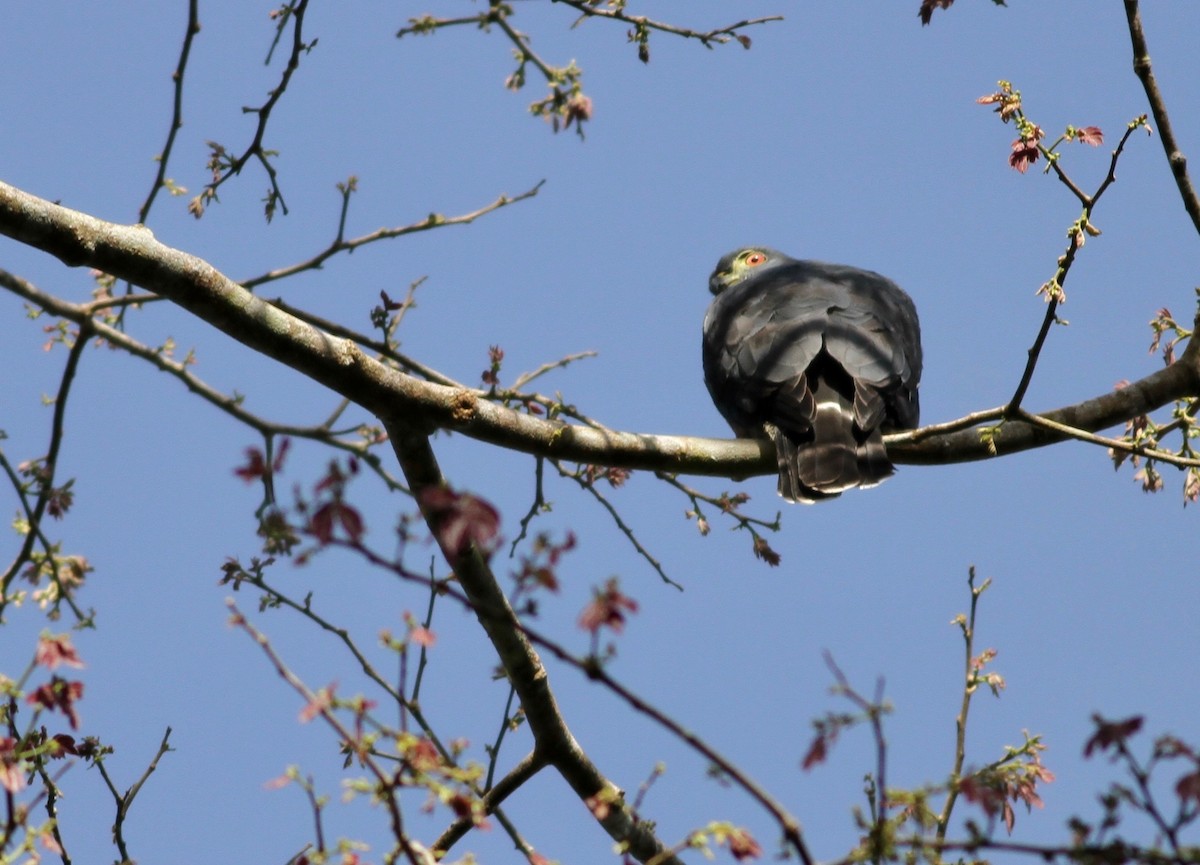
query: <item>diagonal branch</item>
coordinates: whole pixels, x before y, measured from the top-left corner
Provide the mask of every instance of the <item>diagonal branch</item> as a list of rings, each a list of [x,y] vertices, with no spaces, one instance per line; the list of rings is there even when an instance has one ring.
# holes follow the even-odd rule
[[[341,252],[351,252],[359,247],[382,240],[390,239],[445,226],[469,224],[479,218],[501,208],[535,197],[546,181],[542,180],[526,191],[515,196],[501,195],[494,201],[472,212],[458,216],[446,217],[435,213],[419,221],[406,226],[390,228],[382,228],[370,233],[347,240],[342,236],[341,230],[345,216],[344,210],[337,235],[327,248],[306,260],[293,265],[275,269],[241,282],[248,289],[305,271],[320,269],[326,260]]]
[[[557,705],[545,667],[529,641],[485,559],[474,546],[462,554],[445,546],[444,536],[433,532],[445,558],[450,564],[479,621],[493,645],[509,679],[520,700],[536,744],[536,758],[552,764],[581,800],[606,803],[603,815],[594,812],[607,833],[642,863],[650,860],[667,865],[678,863],[646,824],[639,822],[615,785],[601,773],[575,739]],[[444,487],[445,482],[427,435],[406,425],[393,422],[387,424],[392,445],[415,498],[421,504],[423,491]]]
[[[198,0],[188,0],[188,22],[177,66],[172,76],[174,90],[172,118],[167,138],[162,151],[157,158],[158,168],[152,187],[138,213],[138,223],[145,223],[158,192],[167,185],[166,176],[167,167],[178,131],[182,128],[182,106],[184,77],[194,37],[201,31],[198,15]]]
[[[743,20],[705,32],[682,27],[651,19],[645,16],[628,14],[621,8],[607,8],[599,7],[585,0],[554,0],[575,9],[584,18],[603,18],[633,25],[639,29],[655,30],[697,40],[707,47],[712,48],[712,43],[723,44],[736,37],[736,31],[755,25],[783,21],[783,16],[775,15]]]
[[[472,589],[463,584],[464,553],[455,553],[455,561],[460,567],[454,575],[462,589],[455,587],[452,580],[438,586],[439,596],[448,598],[474,612],[486,629],[488,618],[498,628],[504,648],[514,646],[514,636],[525,641],[515,653],[518,662],[533,645],[600,685],[632,708],[646,716],[702,756],[734,785],[738,786],[774,818],[782,832],[786,844],[808,865],[813,865],[814,860],[803,837],[798,820],[776,799],[750,776],[718,752],[712,745],[609,675],[594,653],[579,657],[514,616],[503,594],[499,596],[507,605],[500,614],[495,606],[480,611]],[[410,571],[358,542],[335,540],[332,545],[354,550],[372,565],[388,570],[404,581],[425,585],[427,576]],[[554,761],[555,751],[543,749],[535,724],[530,723],[535,739],[535,751],[522,762],[533,761],[540,767],[551,765],[563,770]],[[636,818],[641,792],[630,806],[623,796],[618,804],[630,808]],[[394,432],[393,441],[405,440],[412,434],[399,426]],[[526,770],[519,764],[509,774],[514,784]],[[593,799],[607,807],[613,806],[606,792]],[[540,677],[545,671],[535,652],[533,669]],[[652,859],[656,865],[675,862],[672,851],[668,851],[669,858]],[[513,683],[513,691],[524,699],[524,692]],[[526,719],[531,720],[527,706],[522,704]],[[398,454],[410,445],[396,445]],[[547,707],[539,704],[535,709],[542,713]],[[551,713],[557,713],[557,706],[550,705]],[[495,582],[489,569],[488,579]],[[472,546],[467,556],[475,554]],[[424,456],[416,461],[424,464]]]
[[[1087,442],[1133,455],[1144,457],[1181,467],[1200,467],[1200,459],[1184,457],[1174,453],[1131,443],[1124,440],[1101,436],[1091,433],[1073,429],[1066,425],[1020,410],[1017,415],[1023,420],[1031,424],[1061,433],[1071,438]]]
[[[1132,47],[1134,71],[1143,85],[1166,156],[1184,205],[1198,233],[1200,233],[1200,199],[1187,171],[1187,160],[1176,140],[1165,103],[1153,73],[1148,49],[1140,17],[1138,0],[1125,0],[1125,9]]]
[[[90,618],[77,605],[72,591],[62,583],[56,553],[56,547],[42,531],[43,518],[55,494],[54,482],[58,468],[58,459],[64,439],[64,426],[69,395],[78,369],[78,365],[91,332],[89,322],[80,322],[80,328],[71,345],[55,398],[50,440],[46,454],[36,471],[36,501],[32,508],[16,473],[0,451],[0,466],[9,477],[25,511],[25,519],[29,527],[21,547],[13,561],[0,577],[0,615],[4,612],[10,600],[8,590],[22,567],[31,560],[35,544],[40,542],[50,565],[49,570],[50,579],[58,586],[60,603],[64,599],[79,622],[85,622]]]
[[[70,266],[89,266],[161,294],[229,336],[324,385],[385,420],[398,420],[426,430],[449,429],[483,442],[534,455],[609,466],[723,477],[771,474],[777,469],[769,442],[633,433],[544,419],[491,402],[466,389],[421,380],[368,357],[353,340],[336,338],[243,289],[204,260],[158,243],[146,227],[115,225],[54,204],[0,182],[0,233],[51,254]],[[1178,399],[1200,396],[1200,343],[1192,339],[1176,362],[1124,388],[1039,415],[1077,430],[1095,432],[1149,413]],[[1011,418],[985,443],[976,428],[930,434],[921,430],[888,437],[889,451],[898,463],[943,464],[984,459],[1063,441],[1071,436]]]
[[[291,51],[277,86],[269,92],[267,101],[258,107],[243,107],[243,113],[257,115],[258,121],[252,141],[239,157],[230,157],[221,145],[209,142],[212,153],[210,164],[213,170],[213,178],[200,194],[193,199],[189,210],[199,218],[207,202],[216,199],[217,190],[230,178],[239,174],[250,159],[255,158],[261,163],[272,185],[267,197],[266,214],[269,222],[277,203],[286,216],[288,210],[278,183],[277,172],[270,160],[271,152],[263,147],[267,126],[272,112],[288,87],[294,73],[299,66],[301,54],[309,51],[316,43],[304,43],[302,36],[303,23],[309,0],[296,0],[293,5],[284,5],[280,11],[276,40],[279,40],[288,21],[292,21],[293,31]]]
[[[392,489],[402,488],[396,479],[381,466],[380,462],[371,451],[372,442],[362,436],[352,438],[332,429],[332,418],[320,424],[306,426],[274,422],[248,411],[239,396],[222,393],[194,373],[187,362],[178,361],[161,351],[135,339],[124,332],[94,317],[95,313],[110,306],[105,300],[85,304],[75,304],[46,293],[27,281],[0,269],[0,286],[29,301],[47,312],[80,325],[84,333],[101,339],[133,356],[147,361],[160,370],[176,378],[190,391],[229,416],[265,437],[276,436],[311,439],[352,454],[361,459]],[[87,339],[80,336],[80,342],[86,345]]]
[[[502,812],[497,810],[507,797],[513,793],[545,767],[547,763],[536,750],[524,757],[503,777],[480,796],[485,813],[497,815],[497,819],[503,820]],[[446,853],[475,826],[473,818],[469,815],[458,819],[445,830],[431,846],[431,850],[437,855]]]
[[[602,666],[593,663],[588,671],[592,678],[601,682],[639,712],[649,717],[700,753],[723,773],[735,782],[775,819],[781,830],[787,846],[796,853],[803,865],[814,865],[815,861],[804,839],[799,822],[786,808],[752,778],[741,771],[694,733],[639,697],[609,676]],[[568,660],[562,654],[559,659]]]
[[[1092,196],[1086,196],[1067,177],[1056,159],[1050,162],[1061,180],[1079,196],[1084,206],[1083,215],[1071,232],[1068,246],[1064,254],[1059,258],[1056,273],[1050,282],[1045,284],[1039,292],[1045,294],[1047,299],[1047,310],[1033,346],[1028,351],[1028,360],[1017,388],[1006,409],[1006,415],[1015,415],[1019,412],[1050,329],[1053,323],[1057,321],[1057,307],[1065,298],[1062,287],[1073,264],[1078,250],[1084,245],[1085,231],[1090,223],[1092,213],[1099,200],[1116,179],[1116,167],[1127,143],[1134,130],[1144,125],[1145,115],[1129,123],[1117,146],[1112,153],[1108,173]]]

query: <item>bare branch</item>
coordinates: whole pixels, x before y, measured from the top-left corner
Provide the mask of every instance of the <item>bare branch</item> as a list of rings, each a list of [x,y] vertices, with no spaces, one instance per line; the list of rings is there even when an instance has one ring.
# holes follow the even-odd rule
[[[515,196],[501,195],[494,201],[472,212],[458,216],[447,217],[434,213],[419,221],[402,227],[382,228],[368,234],[347,240],[342,237],[341,228],[344,224],[345,213],[343,211],[338,233],[333,242],[323,251],[302,262],[269,271],[263,274],[241,281],[242,286],[249,289],[305,271],[319,269],[327,259],[341,252],[349,252],[368,244],[450,225],[466,225],[487,214],[504,207],[534,197],[544,184],[543,179],[527,191]]]
[[[557,769],[578,793],[577,778],[587,790],[598,775],[590,762],[579,764],[578,759],[588,760],[569,732],[553,699],[545,669],[532,646],[544,649],[560,661],[587,676],[675,736],[705,758],[774,817],[787,842],[808,865],[813,863],[795,818],[773,796],[700,737],[607,674],[594,654],[578,657],[518,619],[497,584],[489,566],[473,545],[466,554],[453,553],[460,590],[447,583],[441,588],[443,595],[472,610],[492,640],[516,693],[520,697],[535,740],[535,754]],[[420,490],[444,483],[426,437],[417,443],[403,426],[392,429],[392,439],[398,455],[415,446],[428,452],[401,459],[419,496]],[[385,568],[408,582],[424,583],[427,579],[379,555],[359,542],[332,540],[331,545],[353,549],[373,565]],[[600,787],[603,792],[589,798],[611,807],[629,808],[625,799],[611,800],[612,787]],[[664,850],[652,861],[657,865],[678,863],[672,852]],[[430,486],[418,487],[417,478],[423,476]],[[530,693],[538,698],[535,704],[525,702]],[[477,605],[486,600],[487,607]]]
[[[1074,429],[1067,425],[1021,410],[1016,415],[1030,424],[1062,434],[1067,437],[1159,461],[1181,467],[1200,467],[1200,459],[1182,457],[1177,454],[1155,448],[1133,444],[1128,441],[1096,435],[1082,430]]]
[[[177,361],[164,353],[93,317],[94,313],[111,305],[108,300],[89,304],[74,304],[45,293],[31,283],[0,269],[0,286],[26,299],[52,314],[79,324],[91,334],[132,355],[147,361],[180,381],[192,392],[215,407],[264,436],[286,436],[315,440],[359,457],[392,489],[403,489],[403,485],[385,469],[371,450],[373,443],[364,437],[346,438],[331,429],[330,421],[308,426],[272,422],[245,409],[241,397],[220,392],[193,373],[186,362]]]
[[[576,361],[597,356],[597,352],[593,350],[586,350],[565,356],[555,361],[544,363],[534,370],[520,375],[513,384],[511,390],[518,391],[530,382],[553,370],[563,368]]]
[[[292,49],[277,86],[270,91],[267,101],[259,107],[243,107],[243,113],[257,115],[258,121],[253,140],[239,157],[230,157],[220,145],[209,142],[211,151],[210,166],[213,172],[213,179],[192,201],[190,209],[198,218],[209,201],[215,200],[218,188],[232,177],[239,174],[249,160],[254,157],[261,163],[271,183],[265,210],[268,222],[273,215],[276,203],[287,215],[288,211],[278,183],[276,169],[270,161],[271,152],[262,146],[271,113],[286,90],[294,73],[299,65],[301,54],[311,50],[313,43],[305,44],[302,38],[302,29],[309,0],[298,0],[284,6],[277,29],[276,40],[278,41],[288,21],[292,22],[293,30]]]
[[[1187,160],[1176,140],[1165,103],[1153,73],[1148,49],[1140,17],[1138,0],[1125,0],[1125,8],[1132,47],[1134,71],[1144,88],[1158,132],[1161,138],[1165,154],[1180,193],[1183,204],[1196,230],[1200,234],[1200,199],[1187,171]]]
[[[183,124],[182,117],[183,82],[193,40],[201,30],[198,15],[198,0],[188,0],[188,21],[177,67],[172,75],[174,90],[172,118],[167,138],[162,151],[157,158],[158,166],[157,173],[147,197],[138,212],[138,223],[145,223],[158,192],[166,186],[166,173],[176,136]]]
[[[494,814],[500,819],[498,808],[508,796],[533,777],[548,764],[536,749],[528,754],[502,778],[489,788],[481,798],[485,813]],[[448,852],[475,824],[469,816],[457,820],[440,835],[430,848],[435,854]]]
[[[782,16],[776,15],[744,20],[705,32],[681,27],[650,19],[645,16],[630,15],[620,8],[608,8],[598,7],[584,0],[554,0],[574,9],[580,13],[582,18],[601,18],[623,22],[640,29],[655,30],[688,38],[697,39],[707,47],[711,47],[711,43],[723,44],[736,37],[737,31],[751,26],[784,20]]]
[[[383,770],[371,754],[358,746],[359,737],[342,723],[327,701],[323,701],[285,663],[264,634],[248,621],[230,598],[225,600],[231,614],[230,625],[241,629],[251,637],[264,653],[275,670],[303,699],[307,707],[311,707],[315,715],[320,717],[339,735],[339,740],[355,747],[359,764],[370,772],[376,783],[376,794],[386,809],[396,847],[385,861],[394,862],[401,851],[412,865],[423,865],[422,847],[407,836],[400,807],[398,789],[391,774]]]
[[[544,458],[538,456],[535,460],[535,487],[534,498],[528,510],[519,522],[520,530],[518,534],[511,543],[509,550],[510,559],[515,555],[515,551],[520,542],[526,538],[529,526],[533,519],[547,509],[543,491],[544,471]]]
[[[616,526],[626,537],[640,556],[646,561],[665,583],[681,591],[683,587],[669,577],[666,573],[661,563],[640,541],[631,527],[626,523],[617,510],[602,492],[596,488],[595,482],[584,477],[581,470],[573,472],[565,469],[560,460],[551,460],[561,477],[577,482],[580,488],[592,496],[606,511]]]
[[[1108,173],[1095,192],[1090,196],[1083,195],[1067,177],[1055,158],[1050,161],[1061,179],[1079,196],[1084,205],[1083,215],[1070,231],[1067,251],[1058,259],[1058,266],[1053,278],[1043,286],[1040,292],[1046,294],[1047,308],[1043,321],[1033,345],[1029,350],[1027,363],[1017,388],[1006,409],[1006,414],[1017,414],[1029,386],[1041,352],[1051,326],[1057,319],[1056,310],[1065,297],[1062,288],[1078,251],[1084,244],[1085,232],[1089,225],[1094,208],[1106,190],[1115,182],[1117,164],[1128,140],[1134,130],[1144,126],[1145,115],[1129,123],[1117,146],[1112,153]]]
[[[165,732],[157,752],[140,778],[122,794],[118,792],[105,767],[103,760],[97,759],[95,763],[116,803],[116,816],[112,829],[114,843],[117,847],[123,862],[132,861],[129,855],[124,834],[124,825],[130,808],[139,791],[152,773],[156,770],[159,761],[163,755],[172,750],[169,745],[169,739],[172,731],[169,726]]]
[[[539,756],[555,768],[581,800],[606,803],[603,813],[595,812],[598,821],[615,841],[627,845],[630,854],[643,863],[651,859],[666,865],[677,862],[647,825],[639,821],[622,799],[619,789],[597,768],[572,735],[551,691],[548,674],[483,556],[472,546],[464,555],[442,546],[443,557],[451,564],[474,613],[490,639],[526,714]],[[388,424],[390,439],[406,478],[420,504],[423,491],[442,487],[446,484],[426,434],[407,425]],[[433,532],[439,545],[444,545],[443,537]]]
[[[648,716],[700,753],[729,778],[746,792],[774,818],[780,827],[787,845],[798,855],[803,865],[814,865],[815,861],[804,840],[799,821],[791,813],[752,778],[740,770],[691,731],[681,725],[610,677],[601,666],[593,664],[588,669],[589,675],[594,679],[601,682],[639,712]]]
[[[975,656],[974,648],[979,597],[989,584],[987,579],[977,588],[975,584],[976,575],[975,566],[970,566],[968,573],[968,585],[971,597],[969,613],[956,618],[963,636],[964,644],[963,689],[959,712],[955,719],[956,725],[955,750],[945,801],[937,820],[935,837],[939,844],[944,842],[952,813],[960,791],[959,783],[962,777],[965,762],[967,726],[974,688],[974,672],[973,663]]]
[[[334,624],[316,612],[307,598],[301,604],[267,582],[262,573],[263,567],[243,569],[235,564],[226,569],[234,573],[221,582],[231,584],[236,591],[241,582],[259,589],[274,604],[292,609],[341,641],[367,678],[383,691],[401,710],[400,727],[407,732],[407,717],[411,716],[421,731],[437,751],[440,757],[447,765],[458,769],[462,768],[454,754],[445,744],[425,716],[418,701],[420,670],[411,700],[384,678],[364,655],[347,629]],[[499,807],[502,802],[520,784],[515,782],[515,768],[507,778],[499,782],[508,786],[503,795],[490,795],[491,785],[481,786],[475,781],[467,782],[470,789],[483,803],[488,813],[494,815],[519,847],[522,843],[521,836],[509,819]],[[438,594],[438,588],[431,585],[431,599],[423,626],[427,628],[431,625],[434,600]],[[463,831],[474,825],[469,818],[464,818],[467,824]],[[539,763],[533,774],[545,764]],[[422,665],[425,656],[422,646]]]
[[[0,577],[0,616],[9,602],[9,588],[22,567],[30,561],[34,546],[39,541],[49,562],[48,571],[49,577],[57,589],[55,609],[65,600],[79,623],[90,621],[91,616],[83,612],[75,602],[72,588],[63,584],[55,546],[42,531],[42,521],[55,493],[54,481],[63,440],[67,402],[90,330],[90,322],[80,322],[80,329],[71,345],[55,398],[50,440],[46,454],[36,469],[37,498],[33,507],[29,506],[24,487],[4,456],[0,452],[0,462],[13,485],[25,511],[29,528],[21,547],[11,564]]]
[[[775,473],[775,458],[769,442],[632,433],[547,420],[488,401],[471,390],[420,380],[368,357],[352,340],[336,338],[246,291],[201,259],[158,243],[145,227],[116,225],[64,208],[0,183],[0,233],[52,254],[70,266],[87,265],[162,294],[226,334],[312,378],[385,420],[399,418],[428,430],[447,428],[488,443],[535,455],[610,466],[728,477]],[[1039,416],[1091,433],[1122,423],[1180,399],[1200,396],[1200,345],[1193,338],[1175,363],[1125,387]],[[977,460],[1059,442],[1070,436],[1012,418],[985,444],[975,428],[929,435],[918,431],[888,438],[892,458],[901,463],[940,464]]]

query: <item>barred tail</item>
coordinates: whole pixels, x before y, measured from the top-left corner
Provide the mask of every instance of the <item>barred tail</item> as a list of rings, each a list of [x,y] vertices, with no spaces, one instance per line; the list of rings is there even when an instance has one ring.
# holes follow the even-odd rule
[[[894,468],[887,455],[880,431],[876,428],[865,434],[856,427],[853,402],[823,381],[819,380],[814,394],[815,410],[812,422],[811,440],[801,440],[771,425],[766,429],[776,448],[779,470],[779,494],[788,501],[810,503],[837,496],[847,489],[874,486],[893,474]]]

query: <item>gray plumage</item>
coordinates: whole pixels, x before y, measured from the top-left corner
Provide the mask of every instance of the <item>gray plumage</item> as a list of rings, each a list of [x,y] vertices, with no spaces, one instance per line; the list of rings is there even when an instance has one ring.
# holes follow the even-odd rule
[[[775,250],[755,246],[723,256],[710,278],[710,290],[715,296],[705,316],[703,330],[703,365],[706,384],[715,404],[738,437],[768,438],[775,444],[779,467],[779,492],[785,499],[807,503],[836,496],[849,488],[874,486],[895,471],[882,441],[882,432],[917,427],[919,414],[918,387],[922,365],[919,325],[913,301],[895,283],[876,273],[841,265],[795,260]]]

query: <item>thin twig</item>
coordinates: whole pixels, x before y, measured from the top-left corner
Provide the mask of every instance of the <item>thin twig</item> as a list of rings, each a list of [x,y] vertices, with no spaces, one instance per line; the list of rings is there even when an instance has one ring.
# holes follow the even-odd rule
[[[632,803],[632,807],[635,812],[640,813],[647,796],[654,784],[665,772],[665,764],[660,762],[655,765],[650,774],[639,786]]]
[[[227,599],[226,604],[231,613],[230,624],[241,629],[251,637],[264,653],[275,670],[303,699],[306,706],[314,708],[316,712],[335,732],[341,741],[352,747],[360,738],[342,723],[329,705],[318,697],[284,662],[265,635],[252,625],[231,599]],[[376,798],[386,806],[397,851],[402,851],[412,865],[422,865],[422,859],[405,832],[396,785],[391,775],[380,767],[367,751],[360,749],[355,752],[360,764],[370,772],[376,783]],[[394,856],[389,856],[386,861],[394,861]]]
[[[405,371],[436,384],[467,390],[475,390],[397,351],[389,344],[369,337],[351,328],[289,304],[280,297],[269,301],[271,305],[299,320],[325,331],[333,336],[352,340],[356,343],[377,353],[381,359],[392,362]],[[481,397],[487,394],[479,389],[478,393]]]
[[[0,616],[8,604],[8,589],[22,566],[29,561],[35,542],[41,541],[48,562],[48,576],[56,587],[58,596],[54,606],[65,600],[79,623],[91,619],[77,606],[70,588],[62,584],[55,548],[42,531],[42,521],[54,493],[54,484],[59,455],[64,437],[64,425],[67,402],[82,354],[90,338],[92,327],[90,320],[77,321],[79,329],[69,349],[54,403],[50,440],[46,455],[37,471],[37,499],[33,508],[29,509],[19,480],[4,460],[4,465],[25,508],[29,529],[15,559],[0,579]]]
[[[319,853],[326,853],[326,846],[325,833],[323,821],[323,807],[322,800],[316,794],[314,778],[310,775],[301,784],[313,815],[315,842],[311,845]]]
[[[502,715],[502,721],[495,740],[489,748],[489,762],[483,790],[487,791],[492,788],[494,775],[501,746],[504,739],[512,722],[511,710],[516,694],[515,688],[510,684],[510,691]]]
[[[959,791],[959,786],[965,761],[967,724],[971,702],[974,691],[974,642],[978,599],[988,584],[987,580],[978,590],[975,585],[976,571],[972,565],[968,572],[968,583],[971,599],[968,615],[958,619],[964,642],[964,672],[962,696],[959,712],[955,720],[956,726],[955,753],[949,780],[946,799],[936,825],[936,840],[939,845],[944,843],[950,819]]]
[[[525,856],[532,861],[533,848],[524,840],[499,809],[506,798],[549,765],[548,760],[536,749],[529,753],[493,786],[489,783],[487,791],[481,798],[484,812],[497,818]],[[475,824],[470,816],[463,816],[447,827],[430,847],[435,854],[448,852]]]
[[[559,79],[559,73],[545,62],[530,48],[528,36],[516,30],[508,23],[506,15],[501,12],[494,6],[486,15],[488,22],[497,24],[515,46],[520,57],[533,63],[542,74],[548,83],[555,84]]]
[[[298,0],[293,4],[285,5],[286,12],[277,29],[276,38],[277,42],[288,20],[293,22],[292,49],[277,85],[270,91],[267,101],[258,107],[243,107],[243,113],[257,115],[258,121],[252,141],[241,155],[230,159],[223,166],[220,161],[225,152],[219,145],[211,145],[213,152],[210,163],[213,167],[215,177],[192,202],[198,216],[205,203],[216,198],[217,190],[230,178],[240,173],[251,157],[257,159],[263,167],[271,184],[266,211],[269,220],[276,201],[286,216],[288,209],[278,183],[276,168],[271,164],[263,143],[270,115],[287,88],[300,62],[300,55],[312,47],[303,43],[302,28],[309,0]]]
[[[1157,804],[1150,782],[1150,773],[1143,768],[1124,740],[1117,740],[1116,745],[1117,751],[1125,762],[1128,770],[1135,780],[1141,798],[1139,810],[1150,818],[1158,829],[1169,841],[1172,849],[1177,855],[1182,853],[1178,831],[1178,826],[1174,825],[1165,818]]]
[[[419,705],[419,696],[424,674],[428,661],[427,645],[422,641],[420,648],[417,672],[414,678],[411,700],[412,704]],[[432,557],[431,557],[429,580],[430,585],[429,600],[425,619],[421,625],[427,630],[431,630],[435,605],[439,593],[437,581],[435,577]]]
[[[1054,431],[1068,437],[1161,462],[1181,467],[1200,467],[1200,459],[1183,457],[1171,452],[1132,443],[1128,441],[1098,435],[1071,427],[1023,410],[1019,410],[1016,417],[1030,424]]]
[[[92,316],[94,304],[74,304],[45,293],[27,281],[0,270],[0,285],[51,313],[90,329],[92,334],[138,358],[143,359],[182,382],[187,389],[228,415],[262,435],[285,436],[315,440],[359,457],[391,490],[403,490],[404,486],[383,467],[382,463],[370,450],[378,443],[362,439],[349,440],[336,436],[322,424],[315,426],[301,426],[271,422],[246,410],[240,397],[221,393],[192,372],[187,362],[177,361]]]
[[[476,15],[451,19],[436,19],[431,16],[409,19],[411,26],[402,28],[396,33],[396,38],[401,38],[407,35],[428,33],[437,28],[469,24],[473,24],[479,26],[485,24],[487,20],[487,12]]]
[[[201,31],[198,15],[198,0],[188,0],[188,22],[177,66],[172,76],[174,86],[172,119],[165,144],[157,159],[158,169],[150,191],[138,212],[138,223],[145,223],[158,192],[165,186],[167,169],[177,134],[182,127],[183,89],[184,77],[194,37]]]
[[[664,582],[682,591],[683,587],[668,576],[659,561],[640,541],[631,527],[626,523],[617,510],[606,497],[597,489],[594,481],[590,482],[581,476],[579,471],[572,472],[565,469],[559,460],[550,460],[562,477],[572,480],[593,497],[606,510],[616,526],[626,537],[639,555],[647,561]]]
[[[1057,319],[1056,310],[1063,298],[1062,288],[1078,251],[1083,245],[1086,224],[1090,223],[1092,212],[1105,191],[1115,182],[1117,163],[1129,138],[1134,130],[1144,125],[1144,116],[1128,125],[1117,146],[1112,153],[1108,173],[1092,196],[1084,196],[1071,182],[1066,184],[1079,194],[1084,205],[1084,211],[1076,230],[1071,232],[1066,252],[1060,257],[1055,275],[1043,288],[1047,296],[1047,309],[1033,345],[1028,351],[1027,363],[1017,387],[1006,409],[1006,415],[1016,415],[1026,394],[1050,328]],[[1056,160],[1051,160],[1061,178],[1066,179]]]
[[[556,369],[564,368],[576,361],[597,356],[598,352],[591,350],[587,350],[567,355],[557,360],[545,363],[534,370],[521,374],[512,385],[511,390],[516,391],[543,375]]]
[[[878,851],[883,849],[885,837],[884,831],[888,817],[889,802],[886,784],[887,744],[883,728],[882,717],[888,710],[883,701],[883,678],[878,679],[875,699],[868,700],[858,693],[834,659],[832,653],[827,650],[823,654],[825,663],[834,676],[837,683],[836,691],[845,697],[861,711],[870,723],[875,744],[876,754],[875,788],[877,796],[873,805],[872,847],[876,862],[880,861]]]
[[[544,473],[544,458],[539,456],[535,458],[535,492],[533,501],[529,509],[520,521],[520,531],[511,543],[508,556],[512,558],[518,545],[527,535],[528,527],[534,518],[545,510],[546,506],[543,489]]]
[[[1029,387],[1043,347],[1051,327],[1057,319],[1056,311],[1060,302],[1061,292],[1050,294],[1047,300],[1047,308],[1033,344],[1027,351],[1027,362],[1015,391],[1006,408],[1006,414],[1015,414],[1019,409]],[[1078,235],[1073,234],[1070,239],[1067,251],[1062,259],[1054,281],[1059,288],[1063,285],[1078,248]]]
[[[392,239],[441,227],[469,224],[483,216],[505,207],[535,197],[546,181],[542,179],[530,189],[515,196],[502,195],[492,202],[470,213],[449,217],[434,213],[419,221],[405,226],[381,229],[347,240],[342,237],[345,215],[344,206],[337,234],[328,247],[304,261],[277,269],[240,281],[243,288],[252,289],[263,284],[288,277],[304,271],[320,269],[326,260],[340,252],[351,252],[360,247],[383,240]]]
[[[58,783],[71,767],[69,762],[52,775],[46,771],[46,764],[40,760],[35,768],[42,781],[42,792],[45,798],[45,810],[51,825],[50,833],[60,848],[59,858],[63,865],[72,865],[72,860],[61,831],[60,815],[58,809],[59,800],[65,798],[62,794]],[[11,835],[12,827],[6,827],[6,831],[0,834],[0,850],[6,849],[7,839]],[[32,803],[28,803],[25,807],[29,808]]]
[[[773,532],[780,531],[782,513],[777,511],[774,520],[768,520],[743,514],[735,503],[734,498],[725,493],[720,496],[710,496],[682,482],[672,473],[656,471],[654,476],[686,495],[699,515],[699,503],[703,501],[735,519],[740,524],[734,528],[742,527],[749,528],[754,525]],[[742,494],[747,501],[750,496]]]
[[[261,590],[275,603],[298,612],[321,628],[337,637],[352,655],[367,678],[382,689],[399,708],[401,730],[407,730],[407,719],[410,715],[423,734],[436,749],[441,759],[449,766],[460,768],[454,754],[445,746],[419,706],[416,691],[411,699],[405,698],[402,689],[393,686],[385,680],[360,650],[347,630],[336,626],[314,611],[308,599],[302,604],[285,595],[266,582],[261,573],[250,570],[239,573],[240,580]],[[494,806],[494,815],[519,846],[520,835],[505,815],[499,810],[497,801]],[[432,561],[430,574],[420,578],[434,596],[445,593],[445,587],[433,580]],[[482,798],[486,791],[474,782],[468,782],[469,786],[474,794]],[[426,628],[432,623],[433,597],[431,598],[425,622]]]
[[[159,761],[164,754],[170,751],[169,740],[172,730],[167,727],[157,752],[140,778],[124,794],[118,793],[117,789],[106,769],[103,760],[98,759],[94,762],[115,801],[116,807],[116,816],[112,827],[113,839],[123,862],[131,861],[124,836],[124,826],[125,820],[136,796],[148,778],[156,769]]]
[[[644,16],[630,15],[619,8],[606,8],[596,6],[586,0],[554,0],[578,11],[582,18],[603,18],[622,22],[646,29],[659,31],[698,40],[707,47],[711,47],[712,42],[723,44],[733,37],[737,30],[756,25],[785,20],[782,16],[776,15],[744,20],[705,32],[689,29],[650,19]]]
[[[803,865],[814,865],[815,861],[803,838],[799,822],[785,807],[756,782],[695,734],[611,678],[605,670],[593,662],[581,662],[551,644],[537,639],[538,644],[569,664],[581,667],[591,679],[602,683],[634,709],[652,719],[703,756],[768,812],[779,825],[786,843],[799,857]]]
[[[299,603],[273,587],[259,574],[245,573],[241,580],[265,593],[273,603],[289,608],[299,613],[325,631],[335,636],[345,646],[359,666],[364,675],[387,694],[388,698],[412,713],[422,731],[434,745],[442,758],[448,761],[452,759],[449,749],[443,745],[432,728],[425,720],[418,707],[385,679],[360,650],[347,629],[337,626],[313,610],[310,602]]]
[[[949,421],[926,425],[914,430],[888,434],[884,438],[885,444],[890,445],[910,442],[915,443],[928,438],[947,434],[974,427],[980,424],[1001,419],[1004,415],[1005,406],[998,406],[993,408],[972,412],[959,418]]]

